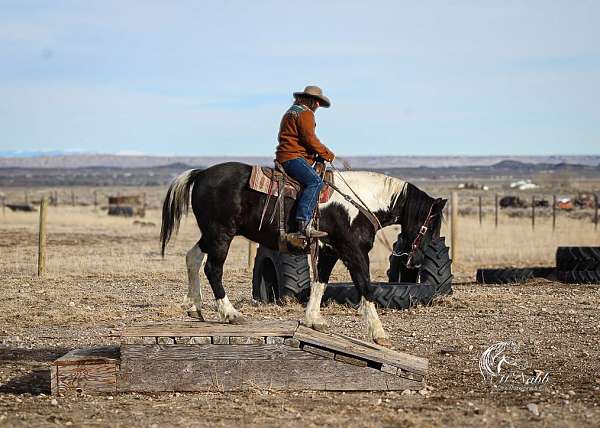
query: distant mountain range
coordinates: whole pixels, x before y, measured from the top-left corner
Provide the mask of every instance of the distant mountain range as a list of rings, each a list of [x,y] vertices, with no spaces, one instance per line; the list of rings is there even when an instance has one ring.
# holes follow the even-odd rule
[[[133,186],[166,185],[178,174],[187,169],[194,168],[205,168],[214,164],[230,160],[236,160],[251,164],[272,165],[272,159],[265,157],[242,157],[238,158],[220,157],[164,157],[97,155],[56,156],[5,158],[0,158],[0,187],[31,186],[111,186],[118,185]],[[540,173],[553,177],[570,176],[580,179],[598,179],[600,175],[600,157],[512,157],[508,158],[500,157],[380,157],[347,157],[353,168],[375,171],[405,179],[419,179],[461,181],[474,179],[485,180],[530,179]]]
[[[137,155],[95,154],[67,153],[58,151],[51,152],[0,152],[0,168],[52,168],[50,169],[97,167],[126,168],[146,168],[179,164],[183,164],[195,167],[206,167],[219,163],[229,161],[237,161],[253,164],[271,165],[273,157],[225,156],[159,156]],[[561,155],[554,156],[346,156],[342,157],[356,169],[416,168],[423,167],[437,168],[458,167],[472,167],[498,165],[519,169],[519,165],[556,165],[565,164],[587,166],[600,166],[600,155],[575,156]]]

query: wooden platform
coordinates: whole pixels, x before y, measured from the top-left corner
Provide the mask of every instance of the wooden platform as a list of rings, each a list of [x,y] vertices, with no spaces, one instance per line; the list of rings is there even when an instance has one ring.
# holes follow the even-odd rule
[[[87,393],[104,392],[217,391],[235,391],[253,389],[292,390],[389,390],[422,389],[428,363],[426,359],[387,349],[380,346],[341,335],[317,332],[301,325],[296,321],[256,321],[242,326],[209,322],[184,321],[173,323],[155,323],[128,327],[122,331],[120,348],[99,348],[73,351],[56,361],[52,368],[53,393],[66,393],[74,391]]]

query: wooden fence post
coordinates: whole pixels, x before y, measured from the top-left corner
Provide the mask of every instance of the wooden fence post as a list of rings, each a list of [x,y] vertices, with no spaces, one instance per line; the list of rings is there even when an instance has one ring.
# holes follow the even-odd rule
[[[532,195],[531,202],[531,206],[532,210],[531,215],[531,220],[532,230],[536,229],[535,228],[535,197],[536,196]]]
[[[94,208],[96,211],[97,207],[97,192],[95,189],[93,194],[94,196]]]
[[[495,226],[497,229],[498,225],[498,194],[495,194]]]
[[[479,221],[480,227],[482,224],[482,216],[483,218],[482,209],[482,197],[483,196],[479,195],[479,206],[478,204],[479,210]]]
[[[41,201],[40,208],[39,230],[38,249],[38,276],[43,276],[46,272],[46,244],[47,240],[46,235],[46,223],[48,200],[46,196],[44,196]]]
[[[553,232],[555,231],[556,227],[556,203],[557,203],[556,199],[556,195],[553,195],[552,215],[552,228]]]
[[[458,248],[458,207],[459,203],[458,198],[458,192],[452,192],[451,199],[451,246],[452,258],[453,262],[457,262],[459,252],[457,246]]]
[[[255,242],[248,240],[248,269],[249,271],[253,271],[254,267],[255,259],[257,252],[257,245]]]
[[[595,192],[594,197],[595,210],[594,217],[595,230],[599,229],[598,228],[599,214],[598,200],[598,196]]]

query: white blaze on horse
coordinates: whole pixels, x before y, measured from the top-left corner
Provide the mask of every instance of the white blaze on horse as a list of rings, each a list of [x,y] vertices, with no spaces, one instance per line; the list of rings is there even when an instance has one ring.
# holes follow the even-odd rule
[[[186,257],[189,285],[185,301],[189,306],[188,314],[202,319],[202,298],[199,272],[202,266],[212,289],[221,322],[243,323],[242,316],[229,301],[222,284],[223,267],[232,239],[239,235],[274,250],[279,250],[279,228],[277,222],[266,222],[260,227],[262,211],[268,196],[251,189],[248,185],[253,166],[235,162],[216,165],[204,170],[197,169],[185,171],[175,179],[169,188],[163,205],[161,235],[162,255],[173,233],[177,231],[182,215],[188,211],[190,200],[201,234],[200,240],[188,252]],[[321,300],[333,266],[340,259],[346,267],[361,297],[360,313],[365,317],[370,337],[377,343],[387,346],[391,344],[378,316],[373,300],[375,288],[370,281],[368,253],[373,247],[377,227],[362,213],[337,192],[329,201],[320,205],[320,229],[328,233],[326,238],[321,239],[322,247],[319,258],[318,271],[319,282],[313,283],[305,314],[305,324],[319,331],[327,327],[320,311]],[[355,192],[375,215],[382,227],[398,223],[411,244],[404,250],[410,253],[408,268],[418,267],[423,259],[422,251],[432,239],[439,236],[443,208],[447,200],[432,198],[412,184],[386,175],[369,172],[342,172],[343,181],[334,183],[343,193]],[[285,216],[288,230],[292,230],[295,220],[289,215],[296,203],[293,199],[285,198]]]

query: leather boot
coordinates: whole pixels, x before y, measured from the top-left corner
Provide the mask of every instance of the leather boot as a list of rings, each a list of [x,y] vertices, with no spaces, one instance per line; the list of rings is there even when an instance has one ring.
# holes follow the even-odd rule
[[[328,236],[327,232],[317,230],[312,227],[312,220],[308,221],[298,220],[298,229],[299,233],[305,235],[308,239],[315,238],[322,238]]]

